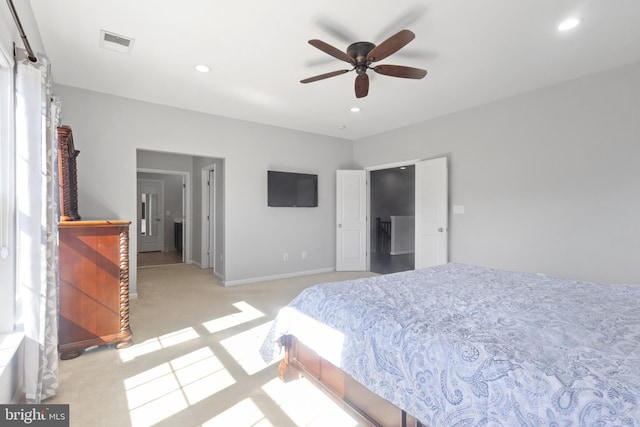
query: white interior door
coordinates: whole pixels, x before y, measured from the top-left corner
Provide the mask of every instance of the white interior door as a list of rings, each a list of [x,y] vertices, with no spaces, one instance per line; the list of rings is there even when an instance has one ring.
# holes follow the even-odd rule
[[[415,166],[416,185],[415,218],[415,269],[424,268],[448,263],[448,182],[447,159],[444,157],[425,161],[417,162]]]
[[[336,271],[365,271],[367,266],[366,252],[367,236],[366,211],[366,172],[362,170],[337,170],[336,209],[337,214],[336,221]]]
[[[202,169],[201,173],[202,185],[202,214],[201,227],[202,231],[201,248],[201,257],[202,261],[201,266],[204,269],[212,269],[214,274],[216,274],[216,247],[215,243],[216,239],[215,233],[216,225],[216,213],[215,190],[216,186],[215,182],[216,178],[215,170],[213,168],[213,164]]]
[[[164,246],[164,185],[163,181],[141,179],[137,181],[137,190],[138,196],[137,200],[138,212],[137,216],[138,224],[138,252],[162,251]]]
[[[215,270],[215,228],[216,224],[215,217],[215,171],[212,169],[208,171],[208,233],[207,237],[208,243],[208,259],[209,267]]]

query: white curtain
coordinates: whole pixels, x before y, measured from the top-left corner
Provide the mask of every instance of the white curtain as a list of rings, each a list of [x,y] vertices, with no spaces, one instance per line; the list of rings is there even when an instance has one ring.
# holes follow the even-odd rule
[[[16,48],[16,159],[17,257],[17,269],[20,305],[25,336],[24,383],[26,398],[30,403],[38,403],[54,395],[58,387],[57,314],[58,291],[57,258],[58,186],[57,153],[57,128],[59,120],[59,103],[52,96],[49,59],[38,54],[38,63],[28,61],[26,50]]]

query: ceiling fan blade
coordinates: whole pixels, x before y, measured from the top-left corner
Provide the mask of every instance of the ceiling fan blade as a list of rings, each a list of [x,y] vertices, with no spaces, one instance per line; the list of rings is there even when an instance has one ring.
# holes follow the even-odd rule
[[[340,75],[350,71],[352,71],[348,69],[344,69],[346,70],[340,70],[322,74],[307,78],[300,81],[302,83],[308,83],[313,82],[324,79]]]
[[[355,82],[355,93],[357,98],[362,98],[367,96],[369,88],[369,79],[367,74],[361,74],[356,77]]]
[[[395,34],[384,41],[370,51],[367,56],[367,60],[371,60],[373,62],[381,60],[396,52],[413,40],[416,36],[412,31],[404,29]]]
[[[308,43],[322,51],[338,59],[349,63],[355,66],[355,60],[350,56],[346,53],[320,40],[316,39],[308,40]]]
[[[426,70],[417,68],[403,66],[391,65],[380,65],[373,67],[374,71],[380,74],[396,77],[414,79],[421,79],[426,76],[427,72]]]

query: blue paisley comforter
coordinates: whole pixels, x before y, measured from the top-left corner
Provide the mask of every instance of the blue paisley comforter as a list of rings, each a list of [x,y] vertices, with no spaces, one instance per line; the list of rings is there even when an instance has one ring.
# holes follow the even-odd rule
[[[278,356],[277,339],[284,334],[292,334],[371,390],[419,419],[428,426],[640,426],[640,286],[594,284],[457,264],[449,264],[432,268],[355,280],[317,285],[305,290],[279,313],[261,350],[263,358],[270,360]]]

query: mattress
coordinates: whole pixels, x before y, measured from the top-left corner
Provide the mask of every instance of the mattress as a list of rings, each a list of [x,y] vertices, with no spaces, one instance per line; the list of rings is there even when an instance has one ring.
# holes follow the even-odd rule
[[[374,277],[316,285],[306,289],[278,313],[260,351],[266,362],[281,357],[277,342],[282,335],[293,335],[376,394],[416,417],[429,426],[489,425],[494,426],[586,426],[605,425],[640,426],[640,285],[606,285],[458,264],[448,265]]]

